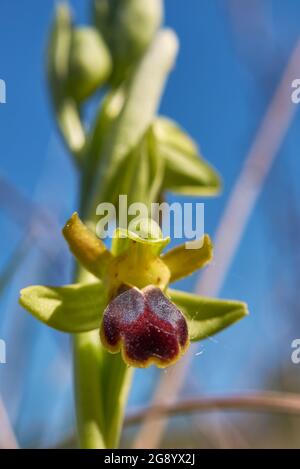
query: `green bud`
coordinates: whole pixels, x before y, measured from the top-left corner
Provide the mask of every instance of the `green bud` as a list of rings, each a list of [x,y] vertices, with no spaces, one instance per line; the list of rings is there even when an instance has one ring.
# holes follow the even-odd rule
[[[142,56],[154,37],[161,23],[163,14],[163,9],[162,0],[94,0],[94,13],[96,25],[109,46],[113,57],[114,67],[112,81],[118,83],[126,78],[136,63]]]
[[[109,51],[101,36],[95,28],[89,27],[82,27],[73,29],[72,35],[69,59],[69,69],[68,86],[70,94],[79,102],[89,97],[95,90],[106,82],[111,73],[112,65]]]

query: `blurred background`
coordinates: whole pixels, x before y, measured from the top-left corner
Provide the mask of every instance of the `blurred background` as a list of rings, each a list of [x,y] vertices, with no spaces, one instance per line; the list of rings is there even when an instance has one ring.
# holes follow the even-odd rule
[[[0,104],[0,339],[6,340],[7,364],[0,364],[0,397],[21,447],[46,447],[73,446],[75,427],[72,388],[72,369],[69,336],[44,327],[18,306],[18,289],[31,284],[61,284],[71,281],[71,257],[60,233],[61,228],[76,206],[77,177],[71,161],[58,135],[49,100],[45,72],[47,38],[56,2],[51,0],[31,0],[27,2],[0,0],[0,78],[6,81],[6,104]],[[224,191],[218,198],[196,200],[205,203],[205,230],[214,236],[232,190],[300,36],[300,2],[275,0],[165,0],[165,23],[177,32],[181,45],[179,57],[163,98],[160,112],[179,122],[198,142],[204,155],[224,177]],[[300,366],[291,363],[291,342],[300,336],[300,308],[298,298],[300,271],[299,255],[300,217],[299,191],[300,159],[300,116],[294,104],[292,109],[278,149],[275,144],[272,166],[264,183],[220,292],[220,296],[247,301],[251,315],[239,324],[194,348],[179,398],[257,390],[300,391]],[[300,447],[300,418],[259,413],[209,412],[173,418],[168,422],[158,445],[163,448],[284,447]],[[128,413],[148,404],[160,377],[170,372],[153,368],[136,372],[127,410]],[[89,1],[73,0],[71,4],[78,23],[87,24],[90,18]],[[132,426],[124,429],[121,447],[131,447],[140,428]],[[178,287],[193,291],[198,281],[198,273],[178,283]],[[87,105],[87,117],[96,110],[99,99],[98,95]],[[197,199],[169,196],[168,201],[193,201]],[[268,133],[268,142],[278,136]],[[293,78],[300,78],[300,70]],[[0,420],[0,438],[3,425]]]

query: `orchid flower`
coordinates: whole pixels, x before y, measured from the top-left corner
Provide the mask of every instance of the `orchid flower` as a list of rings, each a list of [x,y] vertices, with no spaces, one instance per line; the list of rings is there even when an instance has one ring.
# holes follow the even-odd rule
[[[166,367],[176,362],[187,350],[191,341],[201,340],[218,332],[245,316],[247,312],[246,304],[240,302],[207,298],[192,294],[171,289],[169,284],[188,275],[208,264],[212,258],[212,242],[206,234],[197,249],[186,249],[185,243],[164,253],[162,252],[169,242],[170,238],[163,238],[160,231],[152,238],[146,237],[147,233],[135,232],[118,228],[114,234],[111,250],[84,225],[75,212],[64,227],[63,233],[73,254],[85,269],[92,274],[91,281],[62,287],[32,286],[22,289],[20,299],[20,304],[37,318],[49,326],[65,332],[75,333],[99,329],[99,339],[107,350],[112,353],[121,353],[123,359],[129,366],[144,367],[154,364],[160,367]]]

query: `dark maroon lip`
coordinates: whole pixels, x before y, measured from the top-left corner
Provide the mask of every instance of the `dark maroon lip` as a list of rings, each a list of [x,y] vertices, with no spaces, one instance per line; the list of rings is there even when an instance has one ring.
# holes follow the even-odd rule
[[[185,350],[188,344],[188,330],[186,321],[180,310],[167,298],[159,288],[152,286],[148,286],[142,290],[132,288],[117,296],[107,307],[104,313],[101,331],[101,339],[105,346],[112,352],[122,351],[124,359],[129,365],[144,367],[153,363],[162,367],[167,366],[176,361]]]

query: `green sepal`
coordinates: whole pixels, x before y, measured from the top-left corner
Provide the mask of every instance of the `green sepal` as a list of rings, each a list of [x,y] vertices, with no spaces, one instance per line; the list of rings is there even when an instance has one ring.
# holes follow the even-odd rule
[[[216,195],[221,190],[221,183],[219,175],[211,165],[200,155],[196,143],[175,123],[169,119],[161,117],[157,117],[153,123],[151,129],[153,136],[157,143],[161,157],[164,159],[166,171],[164,176],[163,189],[168,190],[185,195],[206,196]]]
[[[191,341],[199,341],[211,336],[221,331],[244,317],[248,314],[247,305],[242,302],[230,300],[225,300],[199,296],[195,294],[188,293],[176,290],[168,289],[167,292],[171,299],[178,307],[182,312],[187,320],[190,338]]]
[[[210,262],[213,256],[213,248],[211,240],[208,235],[204,235],[203,241],[199,240],[180,245],[170,250],[166,253],[162,255],[162,259],[169,269],[171,274],[170,282],[174,282],[191,274],[197,270],[203,267]],[[193,243],[196,248],[191,249]]]
[[[100,327],[103,312],[107,303],[105,290],[101,282],[93,282],[95,283],[67,285],[62,287],[34,286],[30,286],[21,290],[19,303],[28,311],[38,319],[49,326],[64,332],[74,333],[90,331]]]

